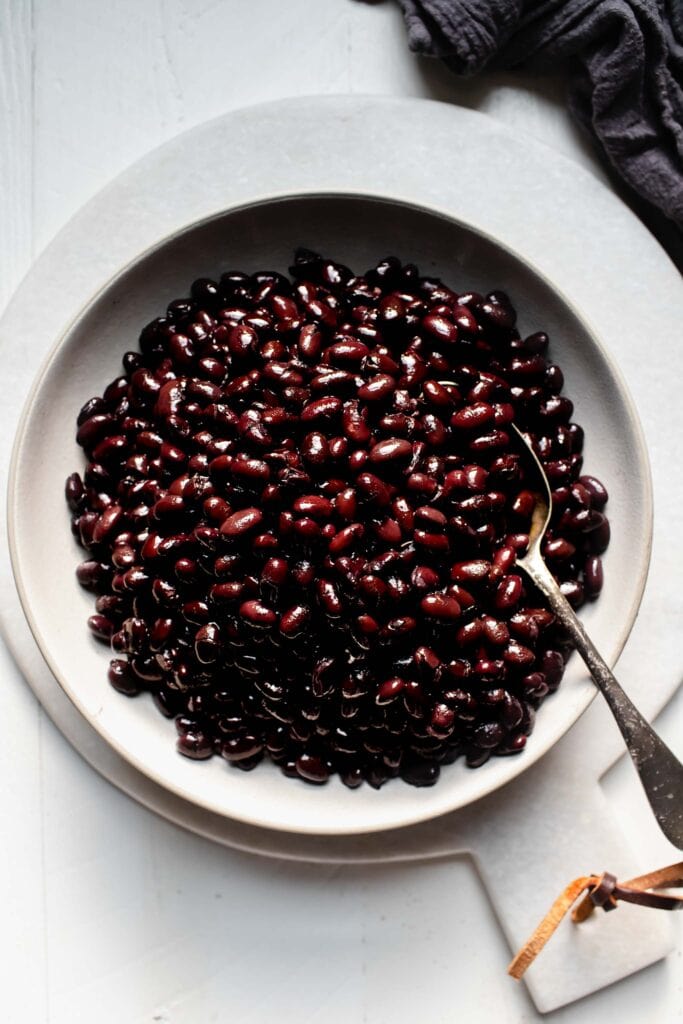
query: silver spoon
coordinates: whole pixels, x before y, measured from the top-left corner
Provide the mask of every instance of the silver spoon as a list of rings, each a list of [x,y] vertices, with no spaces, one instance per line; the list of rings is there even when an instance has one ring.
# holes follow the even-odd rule
[[[664,834],[679,850],[683,849],[683,766],[655,732],[628,697],[589,637],[547,566],[540,548],[552,514],[551,489],[543,467],[525,436],[515,425],[511,425],[532,459],[538,475],[539,490],[532,516],[527,554],[517,560],[517,565],[522,568],[545,596],[557,619],[570,636],[572,643],[586,664],[596,684],[606,699],[624,739],[654,814]]]

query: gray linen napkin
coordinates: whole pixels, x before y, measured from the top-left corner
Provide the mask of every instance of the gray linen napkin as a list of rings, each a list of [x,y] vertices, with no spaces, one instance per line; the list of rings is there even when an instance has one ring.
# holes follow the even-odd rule
[[[484,69],[510,69],[522,66],[547,71],[566,61],[570,72],[570,104],[575,116],[598,140],[607,157],[627,185],[646,202],[636,207],[682,267],[683,263],[683,0],[399,0],[406,19],[411,49],[420,53],[441,58],[459,75],[472,75]]]

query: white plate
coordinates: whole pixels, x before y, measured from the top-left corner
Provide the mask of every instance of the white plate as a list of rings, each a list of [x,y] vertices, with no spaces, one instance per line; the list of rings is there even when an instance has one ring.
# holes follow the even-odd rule
[[[381,199],[313,195],[256,202],[212,217],[162,242],[139,258],[92,300],[59,341],[36,381],[18,434],[10,486],[10,531],[14,567],[25,612],[47,662],[67,693],[98,732],[131,764],[176,794],[212,812],[270,828],[322,834],[346,834],[392,828],[424,820],[468,804],[520,774],[552,746],[588,705],[595,691],[578,659],[572,659],[560,692],[542,707],[534,734],[523,756],[493,760],[474,772],[457,763],[444,770],[438,785],[421,791],[395,781],[378,792],[366,787],[351,793],[336,779],[320,789],[296,784],[265,763],[248,775],[228,769],[218,758],[198,765],[175,754],[173,725],[158,715],[148,698],[125,700],[106,685],[107,652],[86,635],[84,624],[93,602],[75,583],[72,572],[81,555],[69,536],[63,493],[64,478],[82,462],[73,438],[75,415],[81,404],[117,374],[122,353],[133,346],[141,325],[162,311],[170,298],[185,293],[194,276],[215,276],[228,267],[286,269],[296,244],[320,250],[361,269],[391,251],[417,262],[425,273],[438,274],[457,288],[504,288],[515,300],[523,333],[545,328],[552,338],[552,354],[565,370],[566,387],[588,436],[586,468],[604,479],[611,492],[610,512],[614,536],[606,561],[607,581],[601,600],[586,610],[584,621],[609,660],[615,660],[633,623],[643,589],[649,555],[651,512],[647,460],[637,418],[617,369],[577,313],[535,270],[493,241],[441,213]]]

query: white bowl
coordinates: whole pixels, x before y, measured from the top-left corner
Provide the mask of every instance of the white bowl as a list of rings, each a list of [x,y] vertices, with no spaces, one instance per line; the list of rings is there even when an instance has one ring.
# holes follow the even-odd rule
[[[389,253],[417,263],[423,273],[440,276],[457,289],[506,290],[514,300],[522,333],[545,329],[551,337],[551,354],[565,372],[566,392],[576,404],[575,418],[586,428],[586,470],[600,477],[609,488],[612,541],[605,559],[606,580],[601,599],[581,612],[586,627],[610,664],[616,660],[632,628],[644,587],[649,559],[652,519],[649,466],[637,415],[618,369],[578,313],[539,272],[491,238],[441,212],[397,199],[344,193],[270,197],[220,213],[161,241],[117,275],[96,295],[57,342],[41,370],[27,402],[15,443],[9,490],[9,534],[13,567],[26,618],[49,666],[69,697],[103,738],[142,772],[183,798],[219,814],[269,828],[319,834],[351,834],[405,826],[464,806],[511,780],[535,762],[572,726],[597,692],[578,657],[571,658],[560,690],[543,704],[525,751],[516,757],[495,758],[473,771],[460,761],[443,769],[437,786],[418,790],[396,779],[377,792],[368,786],[350,792],[335,777],[323,788],[290,781],[268,762],[248,774],[230,768],[219,758],[196,764],[176,754],[174,724],[160,715],[147,695],[132,700],[115,693],[106,680],[109,651],[90,637],[85,622],[93,610],[93,598],[78,586],[73,571],[85,555],[71,537],[63,490],[66,476],[83,465],[82,453],[74,441],[76,412],[119,373],[122,353],[135,347],[141,326],[163,311],[170,299],[186,293],[194,277],[219,275],[225,268],[286,270],[297,245],[320,251],[361,271]]]

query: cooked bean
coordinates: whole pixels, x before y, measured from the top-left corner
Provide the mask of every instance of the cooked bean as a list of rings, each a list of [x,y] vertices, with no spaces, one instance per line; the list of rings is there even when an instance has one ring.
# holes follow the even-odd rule
[[[515,574],[512,574],[501,581],[496,591],[494,601],[496,608],[502,611],[507,610],[517,605],[521,598],[523,590],[523,582],[521,577]]]
[[[140,684],[132,672],[128,662],[121,659],[113,659],[110,663],[108,674],[109,681],[113,688],[119,692],[127,696],[136,696],[140,691]]]
[[[424,596],[420,602],[420,606],[424,614],[432,618],[452,620],[459,618],[461,611],[460,607],[455,599],[447,595],[438,593],[432,593]]]
[[[283,614],[280,620],[280,630],[286,637],[293,637],[301,635],[305,630],[310,619],[310,609],[304,605],[299,604],[291,607]]]
[[[576,549],[574,545],[564,538],[558,537],[546,541],[544,547],[544,556],[554,561],[565,561],[570,559],[574,556]]]
[[[233,513],[226,518],[219,529],[222,535],[232,538],[240,537],[253,530],[260,525],[263,519],[263,514],[258,508],[250,507]]]
[[[257,600],[248,600],[241,604],[239,610],[241,616],[250,623],[255,626],[267,628],[274,625],[277,620],[276,613],[266,605]]]
[[[484,559],[475,559],[468,561],[455,563],[451,568],[450,576],[452,580],[461,582],[470,583],[484,580],[488,578],[491,568],[491,563]]]
[[[296,770],[299,776],[309,782],[317,784],[323,784],[329,779],[329,771],[322,759],[314,755],[303,753],[296,761]]]
[[[429,337],[441,342],[448,344],[452,344],[456,342],[458,338],[458,329],[455,323],[449,320],[446,316],[435,314],[428,314],[422,321],[421,325],[422,329]]]
[[[393,395],[396,385],[393,377],[388,374],[380,374],[371,378],[368,382],[358,389],[358,398],[363,401],[368,401],[372,402],[385,400]]]
[[[492,422],[494,418],[494,411],[491,405],[485,402],[477,402],[471,405],[467,405],[453,414],[451,418],[451,425],[460,430],[478,430]]]
[[[95,637],[100,640],[109,641],[114,633],[114,624],[107,616],[100,614],[94,614],[88,618],[88,626]]]
[[[407,440],[400,438],[390,438],[376,444],[370,449],[369,456],[371,462],[381,465],[388,462],[393,462],[398,460],[403,461],[412,457],[413,451],[411,444]]]
[[[317,399],[305,405],[301,411],[301,422],[305,423],[331,419],[340,412],[342,405],[341,399],[332,396]]]
[[[603,572],[602,561],[600,557],[596,555],[591,555],[585,561],[583,571],[583,584],[587,596],[591,598],[596,598],[602,589],[603,583]]]
[[[372,473],[362,472],[357,478],[356,483],[356,487],[372,502],[382,508],[390,504],[391,498],[391,493],[387,485],[378,477]]]

